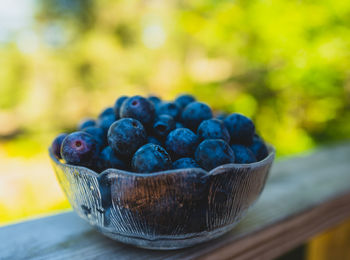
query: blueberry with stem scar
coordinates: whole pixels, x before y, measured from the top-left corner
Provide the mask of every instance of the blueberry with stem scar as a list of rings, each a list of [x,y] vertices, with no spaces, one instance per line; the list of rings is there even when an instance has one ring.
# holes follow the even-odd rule
[[[112,124],[108,132],[108,142],[109,144],[116,154],[127,157],[131,157],[133,153],[135,153],[138,148],[145,144],[147,140],[147,136],[146,131],[142,124],[138,120],[130,118],[124,118],[119,120]]]
[[[135,119],[139,121],[146,127],[147,127],[152,125],[155,118],[155,109],[153,103],[147,99],[143,97],[139,96],[134,96],[125,100],[122,105],[120,109],[120,118],[131,118]]]
[[[63,159],[68,163],[73,165],[77,165],[89,167],[93,167],[97,159],[99,152],[99,146],[93,136],[85,132],[77,131],[79,132],[74,132],[65,137],[62,143],[61,150],[61,154]]]
[[[132,159],[131,163],[133,171],[143,173],[149,173],[166,170],[170,169],[171,165],[171,161],[170,157],[164,148],[160,146],[153,144],[146,144],[137,150]]]

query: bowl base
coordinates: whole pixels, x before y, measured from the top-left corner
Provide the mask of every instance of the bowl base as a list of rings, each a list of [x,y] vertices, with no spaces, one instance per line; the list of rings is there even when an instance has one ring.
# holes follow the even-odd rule
[[[183,236],[169,237],[170,236],[159,237],[155,239],[148,239],[137,237],[129,236],[122,234],[111,232],[104,230],[98,230],[105,235],[114,240],[127,244],[142,248],[156,250],[174,250],[193,246],[213,239],[223,235],[232,229],[239,222],[237,221],[229,225],[209,232],[205,231],[200,233]]]

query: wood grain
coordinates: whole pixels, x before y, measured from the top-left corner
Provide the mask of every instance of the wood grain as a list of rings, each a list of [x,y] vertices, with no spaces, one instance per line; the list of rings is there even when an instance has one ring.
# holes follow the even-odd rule
[[[134,248],[111,240],[101,235],[72,212],[66,213],[7,226],[0,229],[0,259],[135,259],[191,259],[195,258],[210,259],[271,259],[280,255],[294,247],[304,242],[316,234],[345,220],[350,218],[350,143],[320,150],[311,154],[277,162],[272,169],[272,176],[268,181],[264,191],[255,206],[249,210],[245,218],[235,229],[224,236],[213,241],[183,250],[167,251],[154,251]]]

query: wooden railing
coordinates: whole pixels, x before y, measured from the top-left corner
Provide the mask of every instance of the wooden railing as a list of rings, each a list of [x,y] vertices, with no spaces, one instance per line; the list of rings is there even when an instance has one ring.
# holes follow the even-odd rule
[[[306,155],[282,160],[275,163],[264,191],[255,206],[249,210],[248,214],[236,228],[222,237],[210,242],[182,250],[168,251],[153,251],[135,248],[111,240],[103,236],[82,220],[73,211],[7,226],[0,228],[0,259],[137,259],[191,259],[195,258],[210,259],[273,259],[280,256],[304,243],[316,235],[350,218],[350,143],[322,149]]]

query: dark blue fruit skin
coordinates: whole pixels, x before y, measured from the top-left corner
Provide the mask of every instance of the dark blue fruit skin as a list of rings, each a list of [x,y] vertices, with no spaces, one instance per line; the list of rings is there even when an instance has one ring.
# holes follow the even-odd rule
[[[248,148],[242,145],[237,144],[233,144],[232,146],[231,144],[231,148],[234,152],[235,156],[235,163],[240,164],[247,164],[256,162],[257,160],[253,152]]]
[[[108,142],[111,147],[117,154],[122,156],[129,157],[136,152],[137,149],[147,142],[147,136],[146,131],[142,124],[138,120],[130,118],[123,118],[113,123],[109,129],[107,137],[108,138]]]
[[[90,127],[84,128],[82,131],[87,133],[93,136],[100,145],[100,147],[105,147],[107,144],[107,136],[103,129],[99,127],[92,126]]]
[[[189,103],[194,102],[196,100],[192,95],[186,94],[182,94],[184,95],[180,95],[175,99],[175,103],[176,103],[182,108],[186,107]]]
[[[221,120],[215,119],[207,119],[209,120],[204,120],[199,126],[197,132],[197,134],[201,140],[208,139],[221,139],[228,143],[230,142],[230,135],[224,124]]]
[[[268,150],[263,140],[257,135],[256,134],[253,138],[253,142],[252,145],[249,146],[249,148],[254,154],[257,160],[260,161],[267,157],[268,155]]]
[[[236,144],[251,145],[253,140],[253,138],[255,131],[255,127],[251,119],[248,118],[243,115],[236,113],[234,113],[230,115],[224,120],[224,123],[230,134],[231,138],[231,143]]]
[[[68,164],[84,166],[89,167],[94,167],[94,165],[97,160],[99,152],[99,146],[93,136],[85,132],[79,131],[78,132],[74,132],[70,134],[64,138],[61,148],[61,153],[62,157]]]
[[[88,118],[83,120],[79,123],[78,128],[78,130],[81,130],[85,128],[90,127],[96,126],[96,121],[93,119]]]
[[[169,133],[169,134],[166,139],[165,145],[168,152],[171,154],[172,158],[188,157],[192,157],[197,146],[199,142],[199,137],[190,130],[186,128],[178,128]]]
[[[153,144],[146,144],[137,150],[132,159],[131,165],[134,172],[144,173],[148,173],[160,171],[167,170],[171,168],[171,161],[170,157],[164,148],[160,146]]]
[[[114,109],[112,107],[108,107],[106,108],[99,114],[98,118],[102,118],[106,116],[114,115]]]
[[[228,144],[224,141],[220,139],[207,139],[200,143],[196,150],[195,154],[195,158],[198,164],[203,168],[208,171],[212,169],[221,165],[235,162],[235,158],[234,153]]]
[[[108,130],[112,124],[116,121],[116,118],[114,114],[111,114],[104,116],[98,119],[97,124],[97,126],[101,128],[103,130],[106,135],[108,131]]]
[[[147,141],[147,143],[151,143],[161,146],[163,146],[163,144],[160,140],[153,136],[148,136]]]
[[[160,104],[159,104],[157,108],[157,115],[163,115],[163,114],[171,116],[176,120],[180,118],[181,114],[181,107],[177,104],[174,102],[164,102]]]
[[[155,108],[162,102],[160,98],[156,96],[150,96],[149,95],[148,100],[152,102],[155,107]]]
[[[186,158],[181,158],[172,163],[172,169],[177,169],[194,168],[200,168],[200,167],[197,163],[193,158],[185,157]]]
[[[152,131],[155,136],[161,139],[162,139],[166,138],[169,133],[176,128],[176,123],[172,116],[166,115],[161,115],[159,116],[158,116],[153,125]]]
[[[196,131],[198,127],[203,120],[206,120],[212,118],[212,113],[211,108],[207,105],[203,103],[199,102],[193,102],[191,103],[185,107],[182,113],[182,123],[186,126],[192,130]]]
[[[98,163],[98,167],[99,171],[103,171],[103,170],[111,168],[124,170],[128,168],[127,167],[124,161],[116,155],[110,146],[107,146],[107,147],[103,149],[99,157]]]
[[[121,118],[120,117],[120,109],[123,103],[127,98],[128,100],[128,96],[122,96],[118,98],[115,103],[113,109],[114,109],[114,113],[117,119]]]
[[[51,150],[54,156],[59,159],[62,159],[61,152],[61,146],[64,139],[67,135],[66,133],[61,133],[63,134],[58,135],[53,141],[51,145]]]
[[[146,127],[150,126],[152,125],[155,118],[156,113],[155,112],[155,108],[152,102],[145,98],[140,96],[133,96],[124,101],[120,109],[120,118],[133,118],[139,121]]]
[[[185,128],[184,125],[179,122],[176,122],[176,128]]]

